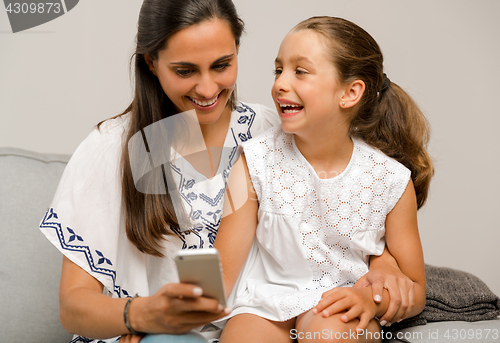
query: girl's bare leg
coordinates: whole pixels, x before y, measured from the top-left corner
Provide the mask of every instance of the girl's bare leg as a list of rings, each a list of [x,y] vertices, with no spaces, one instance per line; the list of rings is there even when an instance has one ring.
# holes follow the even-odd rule
[[[339,313],[326,318],[323,317],[321,313],[314,315],[311,310],[298,316],[296,322],[297,338],[299,343],[312,342],[350,342],[377,343],[381,342],[381,336],[379,324],[376,320],[372,319],[363,333],[358,335],[355,330],[360,320],[355,319],[345,323],[339,319],[344,313]]]
[[[239,314],[230,319],[224,328],[220,339],[220,343],[241,343],[245,342],[254,343],[287,343],[292,342],[290,330],[294,328],[295,322],[295,318],[289,320],[284,322],[277,322],[271,321],[253,314]]]

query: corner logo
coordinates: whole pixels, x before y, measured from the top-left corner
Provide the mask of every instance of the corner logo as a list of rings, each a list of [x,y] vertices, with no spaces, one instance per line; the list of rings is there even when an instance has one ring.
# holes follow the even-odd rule
[[[72,9],[78,4],[79,0],[3,0],[13,33],[29,29],[40,25],[55,19],[63,15]]]

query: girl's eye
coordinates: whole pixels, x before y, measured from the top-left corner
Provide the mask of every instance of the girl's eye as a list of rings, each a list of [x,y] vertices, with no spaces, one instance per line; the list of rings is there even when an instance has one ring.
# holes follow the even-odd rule
[[[230,64],[228,63],[221,63],[223,64],[218,64],[213,67],[215,70],[222,71],[226,69],[226,68],[230,66]]]
[[[275,69],[273,72],[274,75],[276,76],[281,75],[282,71],[281,69]]]
[[[297,75],[307,74],[307,72],[303,70],[299,69],[296,69],[295,72]]]
[[[193,70],[191,69],[178,69],[174,72],[178,75],[182,77],[186,77],[190,76],[193,72]]]

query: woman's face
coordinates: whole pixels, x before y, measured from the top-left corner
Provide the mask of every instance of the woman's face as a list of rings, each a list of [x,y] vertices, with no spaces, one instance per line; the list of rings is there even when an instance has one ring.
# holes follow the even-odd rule
[[[199,120],[200,124],[210,124],[216,122],[224,111],[230,114],[230,110],[226,106],[236,82],[237,72],[237,60],[238,48],[230,28],[226,21],[219,19],[215,19],[190,26],[172,35],[168,40],[165,48],[159,52],[157,59],[153,61],[146,56],[148,64],[157,77],[164,91],[176,107],[179,112],[195,109]]]

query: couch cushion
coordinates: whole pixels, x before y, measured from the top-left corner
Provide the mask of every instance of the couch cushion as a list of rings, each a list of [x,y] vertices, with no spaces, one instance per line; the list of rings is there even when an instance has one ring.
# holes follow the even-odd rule
[[[58,293],[62,256],[46,239],[37,227],[50,204],[58,183],[69,157],[65,155],[45,155],[14,148],[0,148],[0,292],[0,322],[1,342],[69,342],[72,336],[62,326],[59,319]]]

